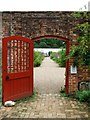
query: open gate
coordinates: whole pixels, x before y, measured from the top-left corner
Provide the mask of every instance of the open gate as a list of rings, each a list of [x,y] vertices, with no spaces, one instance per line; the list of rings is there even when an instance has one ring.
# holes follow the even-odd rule
[[[2,90],[3,88],[2,93],[3,104],[5,101],[12,100],[16,100],[20,99],[24,97],[31,96],[33,92],[33,41],[29,39],[19,36],[11,36],[2,39],[2,85],[3,83]]]

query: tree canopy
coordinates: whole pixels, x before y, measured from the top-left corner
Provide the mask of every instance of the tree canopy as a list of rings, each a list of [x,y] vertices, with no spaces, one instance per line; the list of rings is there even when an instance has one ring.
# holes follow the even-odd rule
[[[42,39],[34,42],[34,47],[37,48],[56,48],[65,47],[65,42],[64,41],[53,38],[48,38],[46,39]]]

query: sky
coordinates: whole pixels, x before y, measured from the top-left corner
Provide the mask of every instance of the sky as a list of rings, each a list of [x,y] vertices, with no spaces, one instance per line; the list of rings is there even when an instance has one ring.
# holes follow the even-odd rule
[[[79,11],[81,7],[83,11],[87,11],[88,10],[84,8],[84,5],[87,5],[88,7],[88,3],[90,0],[4,0],[0,1],[0,11]]]

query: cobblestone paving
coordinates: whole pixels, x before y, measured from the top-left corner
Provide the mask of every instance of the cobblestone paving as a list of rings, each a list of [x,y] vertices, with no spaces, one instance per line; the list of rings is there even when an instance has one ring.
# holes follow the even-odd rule
[[[11,118],[65,118],[65,120],[72,120],[72,118],[76,118],[73,120],[82,120],[83,117],[83,120],[90,120],[90,112],[88,111],[88,107],[86,104],[82,103],[79,102],[75,100],[71,100],[70,98],[65,98],[60,96],[59,93],[60,87],[64,86],[64,77],[65,69],[59,68],[57,64],[51,60],[49,59],[51,58],[45,58],[45,59],[42,64],[41,67],[37,68],[34,69],[36,73],[35,74],[35,86],[37,89],[39,93],[37,97],[34,101],[31,101],[30,99],[23,101],[15,103],[17,104],[13,107],[6,107],[2,106],[0,109],[0,119],[5,118],[9,118],[8,120]]]
[[[40,67],[38,67],[34,68],[34,84],[37,91],[42,94],[47,94],[52,93],[56,94],[54,93],[59,93],[59,92],[62,86],[62,88],[63,88],[65,84],[65,77],[64,79],[65,73],[65,68],[62,68],[57,65],[59,64],[57,64],[52,60],[48,57],[46,57],[43,61]]]
[[[84,118],[83,120],[85,120],[85,118],[88,118],[88,120],[90,120],[89,117],[90,119],[90,114],[88,110],[88,107],[86,105],[74,100],[73,101],[69,98],[62,97],[58,94],[38,94],[37,98],[33,101],[28,100],[18,103],[13,107],[6,107],[2,106],[0,109],[0,114],[1,118],[69,118],[69,120],[71,120],[71,118],[75,118],[75,120],[77,120],[78,117],[80,120],[82,120],[79,118]]]

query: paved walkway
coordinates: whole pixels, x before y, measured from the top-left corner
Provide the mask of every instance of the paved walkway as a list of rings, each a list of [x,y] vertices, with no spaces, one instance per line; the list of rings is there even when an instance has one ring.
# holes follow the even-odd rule
[[[34,68],[34,83],[35,87],[39,93],[43,94],[43,93],[45,94],[52,93],[56,94],[54,93],[59,93],[62,86],[63,88],[65,84],[65,77],[64,79],[65,72],[65,68],[61,68],[57,65],[59,64],[57,64],[48,57],[46,57],[43,61],[41,66],[39,67]]]
[[[29,99],[19,102],[18,101],[14,107],[6,107],[2,106],[0,109],[0,119],[5,118],[9,118],[5,120],[10,120],[10,118],[64,118],[59,120],[67,120],[68,117],[68,120],[90,120],[90,113],[86,104],[78,102],[78,101],[70,99],[70,98],[61,97],[59,93],[60,87],[64,85],[64,75],[65,69],[63,69],[59,68],[57,64],[56,64],[51,60],[48,58],[46,58],[43,62],[41,66],[41,67],[33,69],[35,70],[35,87],[38,89],[39,93],[35,99]],[[16,120],[18,119],[14,119]],[[48,93],[50,94],[47,94]],[[73,118],[75,119],[72,119]]]
[[[58,94],[41,94],[40,96],[40,93],[34,101],[28,100],[18,103],[13,107],[2,107],[0,110],[0,114],[1,118],[9,118],[8,120],[10,120],[10,118],[67,118],[69,119],[68,120],[90,120],[90,113],[89,113],[86,105],[82,103],[80,103],[74,100],[73,101],[69,98],[66,98],[62,97]],[[75,119],[70,119],[73,118]],[[83,118],[83,119],[79,119],[82,118]],[[87,119],[84,118],[89,118]],[[16,120],[18,119],[14,119]],[[59,119],[61,120],[63,119]],[[67,119],[64,119],[66,120],[67,120]]]

